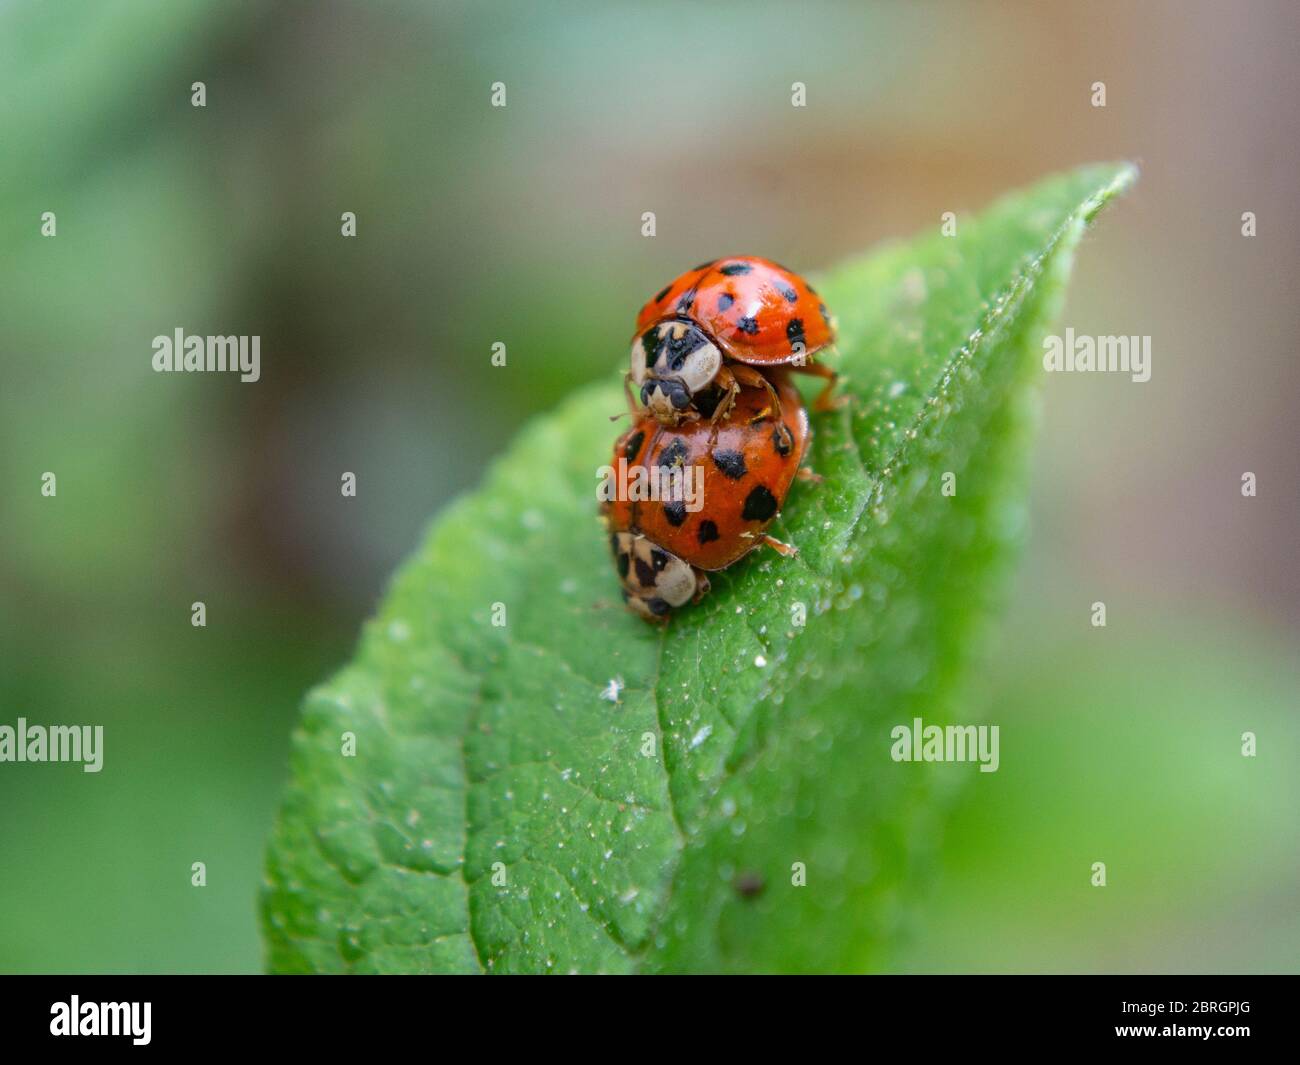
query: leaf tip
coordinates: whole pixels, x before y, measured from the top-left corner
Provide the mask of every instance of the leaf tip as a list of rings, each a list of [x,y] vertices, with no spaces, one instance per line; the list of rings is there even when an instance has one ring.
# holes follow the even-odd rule
[[[1091,223],[1095,217],[1110,200],[1122,194],[1135,184],[1140,175],[1139,165],[1131,160],[1102,165],[1097,168],[1099,181],[1096,190],[1081,206],[1080,213],[1082,220],[1086,223]]]

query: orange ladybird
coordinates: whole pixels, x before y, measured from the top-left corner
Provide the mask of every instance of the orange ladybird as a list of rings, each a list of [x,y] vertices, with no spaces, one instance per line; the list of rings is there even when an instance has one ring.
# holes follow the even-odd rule
[[[835,321],[813,288],[800,276],[766,259],[744,256],[714,260],[686,272],[655,295],[640,311],[630,354],[629,383],[637,389],[643,405],[663,424],[672,425],[704,416],[716,421],[725,416],[741,387],[770,387],[760,370],[787,367],[827,378],[827,385],[817,402],[818,409],[827,409],[836,374],[811,358],[835,340]]]
[[[651,621],[666,618],[672,609],[700,599],[709,588],[706,572],[726,569],[762,543],[790,556],[796,549],[768,536],[765,530],[779,514],[812,436],[805,406],[783,370],[771,375],[781,403],[779,416],[766,388],[742,388],[728,414],[714,426],[698,421],[667,428],[647,415],[615,444],[615,467],[621,458],[629,474],[657,469],[661,488],[673,470],[699,493],[661,492],[658,498],[616,498],[602,505],[612,550],[628,606]]]

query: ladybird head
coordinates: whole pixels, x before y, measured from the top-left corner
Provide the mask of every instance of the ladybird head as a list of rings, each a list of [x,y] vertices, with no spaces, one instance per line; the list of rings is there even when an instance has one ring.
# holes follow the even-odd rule
[[[686,319],[678,318],[664,321],[651,326],[633,341],[630,360],[631,378],[640,389],[640,400],[664,424],[675,424],[692,404],[692,398],[711,384],[722,366],[722,356],[718,347],[698,325]]]
[[[611,535],[611,547],[622,585],[623,597],[629,608],[647,620],[657,622],[665,621],[672,610],[702,596],[709,588],[708,579],[679,557],[659,547],[640,534],[623,531]]]

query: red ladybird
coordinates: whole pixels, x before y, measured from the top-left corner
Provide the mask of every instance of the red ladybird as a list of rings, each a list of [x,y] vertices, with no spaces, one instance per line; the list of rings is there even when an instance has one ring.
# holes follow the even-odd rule
[[[714,426],[699,420],[668,428],[647,415],[615,444],[614,464],[623,459],[628,469],[658,467],[661,479],[671,470],[690,477],[702,491],[695,506],[678,497],[651,499],[617,499],[602,506],[627,605],[649,620],[665,619],[672,609],[700,599],[710,587],[705,572],[723,570],[763,543],[789,556],[795,549],[768,536],[765,531],[779,513],[800,465],[811,435],[807,411],[784,370],[771,374],[781,402],[779,416],[765,387],[742,388],[728,414]]]
[[[725,415],[741,387],[770,387],[761,371],[786,366],[828,379],[815,406],[827,409],[837,374],[811,359],[835,339],[835,319],[805,279],[766,259],[742,256],[713,260],[683,274],[653,297],[640,311],[631,350],[629,379],[639,392],[641,402],[665,426],[704,416],[716,421]]]

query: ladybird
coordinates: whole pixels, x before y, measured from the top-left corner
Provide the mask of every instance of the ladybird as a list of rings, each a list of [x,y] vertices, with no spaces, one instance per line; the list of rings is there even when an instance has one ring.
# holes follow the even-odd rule
[[[724,418],[742,387],[765,387],[779,407],[776,394],[761,371],[785,366],[828,379],[815,404],[817,409],[829,409],[837,374],[811,357],[835,341],[835,321],[813,288],[802,277],[764,258],[744,256],[712,260],[684,273],[652,297],[640,310],[630,353],[629,402],[635,412],[631,388],[637,389],[641,403],[665,426],[706,416],[715,422]]]
[[[693,510],[683,499],[626,499],[604,503],[603,510],[625,600],[634,611],[651,620],[665,620],[672,609],[700,599],[708,590],[707,573],[725,569],[763,543],[788,556],[797,553],[795,548],[767,535],[766,530],[778,515],[800,467],[811,436],[807,410],[785,371],[772,372],[772,386],[781,401],[778,414],[766,387],[742,387],[727,415],[714,426],[699,420],[666,427],[647,414],[615,444],[614,461],[624,460],[628,468],[657,466],[662,473],[678,468],[702,486],[701,506]]]

